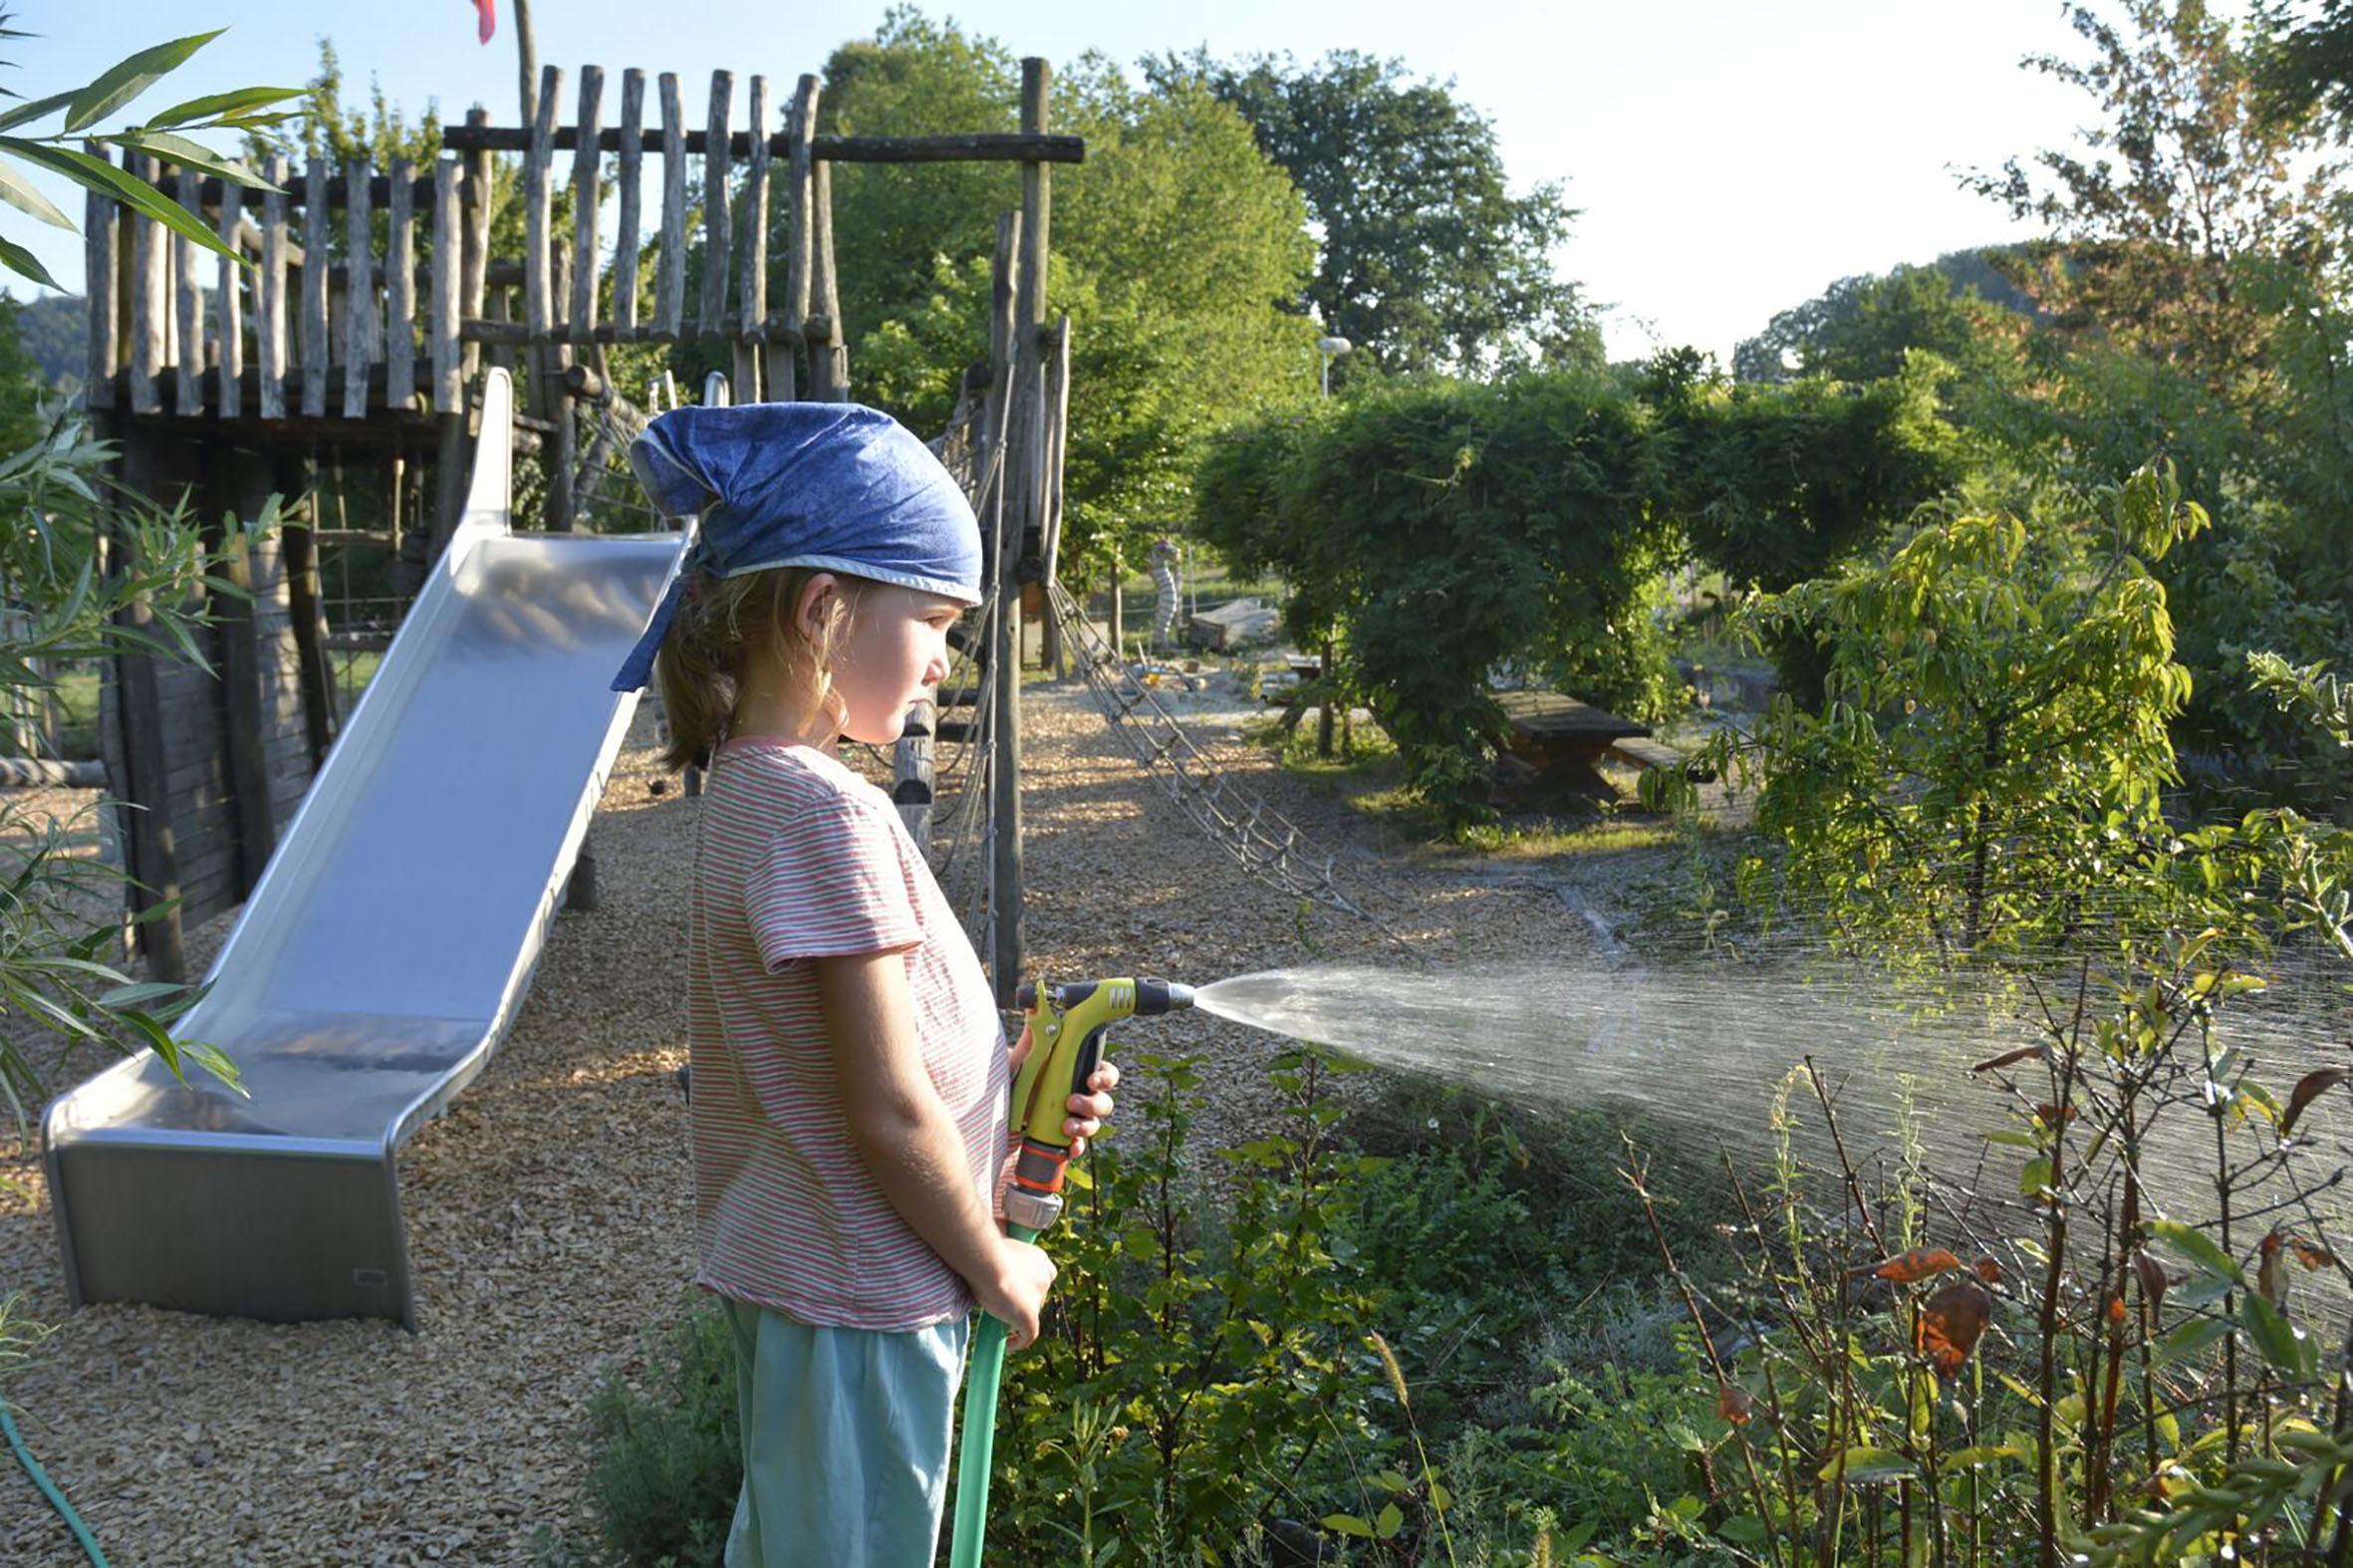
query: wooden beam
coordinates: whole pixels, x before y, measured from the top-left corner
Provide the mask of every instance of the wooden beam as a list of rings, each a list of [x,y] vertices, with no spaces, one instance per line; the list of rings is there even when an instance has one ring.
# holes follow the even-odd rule
[[[1086,145],[1083,136],[1015,133],[959,133],[912,136],[814,136],[810,145],[814,158],[836,162],[907,163],[953,161],[990,161],[1083,163]],[[532,144],[529,130],[516,128],[475,128],[471,126],[444,128],[443,144],[453,150],[523,152]],[[734,131],[726,137],[731,157],[749,158],[754,140],[748,131]],[[690,156],[707,153],[710,132],[689,131],[683,151]],[[621,133],[618,128],[601,131],[598,145],[602,151],[621,151]],[[574,150],[579,134],[568,128],[555,132],[554,150]],[[789,156],[788,133],[780,131],[769,136],[772,156]],[[644,151],[662,150],[654,132],[642,132]]]

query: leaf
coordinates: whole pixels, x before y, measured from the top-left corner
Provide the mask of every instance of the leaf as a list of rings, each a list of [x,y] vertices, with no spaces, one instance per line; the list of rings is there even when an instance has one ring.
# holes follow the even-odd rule
[[[2337,1262],[2335,1255],[2327,1247],[2293,1235],[2284,1238],[2286,1245],[2297,1262],[2308,1271],[2335,1266]]]
[[[167,160],[203,173],[209,173],[229,182],[269,192],[278,192],[279,188],[247,165],[233,158],[225,158],[186,137],[166,132],[139,132],[121,135],[113,139],[125,147],[152,152]]]
[[[1726,1518],[1714,1529],[1717,1535],[1736,1544],[1750,1546],[1761,1544],[1767,1537],[1766,1527],[1755,1516],[1743,1514]]]
[[[2008,1444],[1988,1444],[1962,1448],[1946,1455],[1940,1467],[1944,1469],[1965,1469],[1999,1461],[2023,1458],[2023,1448]]]
[[[2053,1173],[2051,1160],[2045,1156],[2024,1163],[2019,1179],[2019,1192],[2028,1197],[2039,1197],[2048,1190]]]
[[[1948,1249],[1923,1247],[1912,1249],[1904,1253],[1858,1269],[1853,1272],[1905,1284],[1914,1283],[1947,1271],[1959,1269],[1963,1266],[1959,1258]]]
[[[2164,1297],[2171,1282],[2166,1270],[2143,1248],[2137,1248],[2131,1256],[2129,1267],[2139,1286],[2142,1298],[2150,1313],[2150,1322],[2153,1327],[2158,1323]]]
[[[2286,1372],[2302,1372],[2305,1368],[2307,1341],[2279,1309],[2259,1294],[2249,1294],[2241,1302],[2241,1321],[2254,1348],[2275,1369]]]
[[[1403,1512],[1396,1502],[1391,1501],[1383,1507],[1375,1522],[1376,1533],[1381,1540],[1393,1540],[1402,1528],[1404,1520]]]
[[[1323,1516],[1319,1521],[1322,1526],[1339,1534],[1364,1539],[1374,1539],[1374,1530],[1364,1519],[1348,1514],[1335,1513]]]
[[[50,112],[64,107],[70,103],[79,89],[20,105],[0,117],[0,131],[7,131],[39,119]]]
[[[70,218],[41,192],[23,179],[8,162],[0,159],[0,200],[53,226],[74,232],[77,228]]]
[[[50,289],[65,292],[63,288],[30,251],[4,237],[0,237],[0,265]]]
[[[2229,1332],[2229,1325],[2220,1318],[2201,1318],[2183,1324],[2160,1341],[2158,1351],[2160,1359],[2169,1362],[2187,1361],[2205,1352]]]
[[[199,97],[174,106],[147,118],[143,129],[150,131],[184,126],[194,122],[218,119],[242,119],[253,112],[287,100],[300,97],[302,90],[254,87]]]
[[[1990,1318],[1992,1295],[1976,1278],[1966,1276],[1946,1282],[1924,1303],[1916,1328],[1916,1347],[1941,1377],[1950,1380],[1961,1371]]]
[[[1754,1397],[1736,1384],[1725,1382],[1719,1388],[1718,1415],[1734,1426],[1745,1426],[1752,1417]]]
[[[1860,1484],[1911,1478],[1918,1474],[1917,1466],[1900,1454],[1867,1446],[1848,1447],[1819,1471],[1818,1478],[1827,1481],[1843,1480],[1849,1483]]]
[[[2029,1060],[2047,1060],[2048,1050],[2047,1043],[2018,1049],[1972,1065],[1968,1070],[1972,1073],[1988,1072]]]
[[[2307,1074],[2298,1080],[2291,1093],[2286,1111],[2279,1124],[2279,1136],[2283,1139],[2288,1137],[2305,1108],[2322,1094],[2353,1077],[2353,1069],[2322,1069]]]
[[[76,94],[64,127],[67,132],[80,131],[138,96],[157,79],[175,69],[225,29],[155,45],[127,58]]]
[[[2202,1232],[2178,1221],[2158,1219],[2149,1222],[2152,1235],[2186,1260],[2210,1275],[2245,1285],[2244,1275],[2238,1264]]]
[[[1997,1287],[2002,1284],[2004,1277],[2003,1271],[1997,1260],[1989,1255],[1979,1257],[1970,1265],[1971,1269],[1984,1284],[1991,1287]]]
[[[86,187],[114,197],[124,205],[157,221],[213,253],[237,257],[237,253],[219,240],[216,234],[195,215],[145,182],[103,159],[73,148],[53,146],[15,136],[0,136],[0,150],[58,172]]]

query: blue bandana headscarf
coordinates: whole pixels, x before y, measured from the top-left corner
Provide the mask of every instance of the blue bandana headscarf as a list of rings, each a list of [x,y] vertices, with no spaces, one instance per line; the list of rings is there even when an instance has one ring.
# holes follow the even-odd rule
[[[918,438],[881,411],[851,403],[783,402],[674,409],[655,418],[630,448],[631,463],[653,504],[667,516],[702,516],[695,543],[611,689],[633,691],[649,683],[655,655],[688,584],[698,576],[721,579],[787,566],[824,568],[975,604],[980,603],[980,537],[975,516],[957,483]]]

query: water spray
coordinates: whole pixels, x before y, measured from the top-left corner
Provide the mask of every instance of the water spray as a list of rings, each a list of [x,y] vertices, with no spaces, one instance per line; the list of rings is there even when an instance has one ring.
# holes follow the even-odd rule
[[[1063,1208],[1062,1188],[1074,1142],[1064,1130],[1068,1098],[1085,1090],[1102,1057],[1108,1027],[1129,1017],[1159,1015],[1194,1005],[1191,987],[1158,978],[1121,978],[1054,985],[1023,983],[1016,992],[1016,1004],[1027,1016],[1032,1045],[1012,1088],[1012,1123],[1021,1130],[1021,1146],[1003,1199],[1009,1235],[1030,1242],[1056,1222]],[[973,1339],[957,1462],[951,1568],[979,1568],[1007,1325],[984,1313]]]

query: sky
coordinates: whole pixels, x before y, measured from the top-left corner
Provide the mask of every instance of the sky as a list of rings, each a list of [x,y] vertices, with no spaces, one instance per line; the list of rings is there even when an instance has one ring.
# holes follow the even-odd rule
[[[1107,5],[1098,0],[967,0],[923,9],[1060,65],[1091,49],[1122,61],[1205,44],[1216,57],[1287,52],[1305,61],[1339,47],[1398,57],[1417,75],[1444,81],[1493,124],[1514,189],[1557,180],[1581,214],[1555,265],[1600,305],[1613,359],[1689,344],[1728,361],[1735,343],[1836,280],[2029,233],[1995,204],[1961,188],[1956,174],[2069,142],[2094,108],[2086,95],[2019,67],[2024,54],[2082,55],[2056,0],[1980,0],[1964,9],[1923,0],[1664,0],[1645,6],[1573,0],[1193,0],[1181,7]],[[451,121],[479,102],[499,125],[517,123],[515,55],[507,0],[490,44],[477,44],[471,0],[10,0],[11,26],[42,36],[9,41],[0,82],[33,97],[84,83],[138,47],[224,24],[229,30],[153,91],[148,108],[246,84],[297,87],[316,73],[318,37],[331,36],[346,67],[348,104],[374,79],[412,117],[432,102]],[[542,63],[676,71],[690,85],[716,68],[769,76],[778,99],[845,40],[871,35],[887,8],[878,0],[813,5],[744,0],[537,0],[533,18]],[[80,239],[3,209],[0,231],[29,246],[70,289],[82,280]],[[79,193],[43,178],[52,199],[80,220]]]

